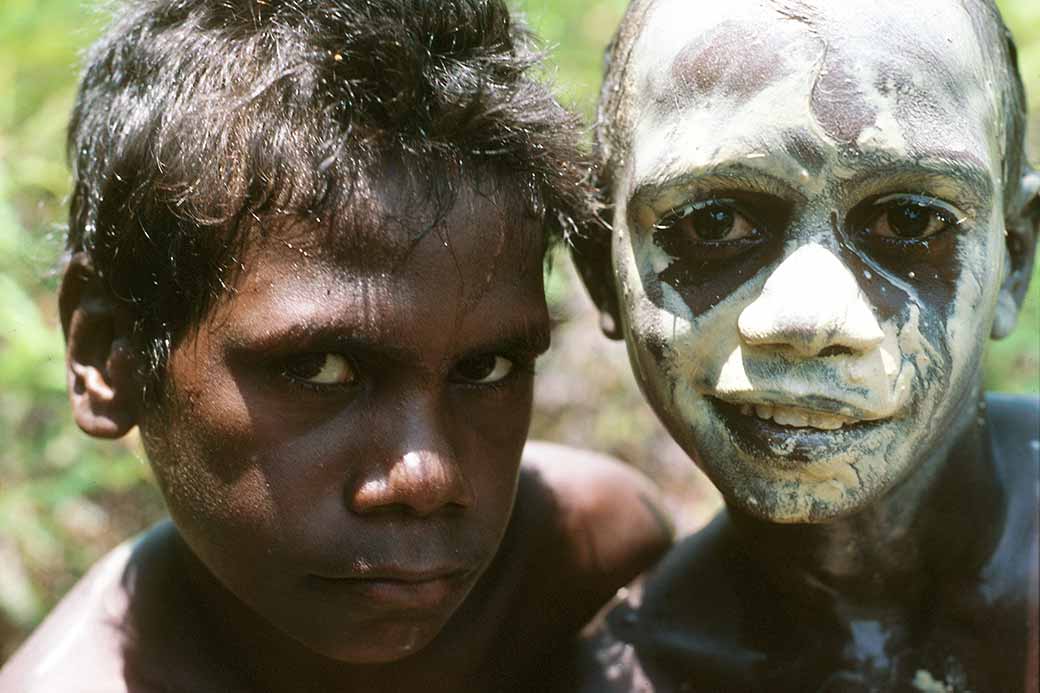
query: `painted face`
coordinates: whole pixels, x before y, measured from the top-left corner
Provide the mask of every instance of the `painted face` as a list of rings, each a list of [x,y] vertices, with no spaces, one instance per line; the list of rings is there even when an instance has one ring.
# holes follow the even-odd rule
[[[424,647],[441,629],[494,556],[510,517],[531,408],[533,360],[548,345],[548,319],[541,273],[542,240],[539,226],[499,197],[465,193],[441,225],[422,235],[423,223],[385,222],[394,209],[422,209],[416,197],[372,191],[384,224],[363,229],[337,249],[307,226],[275,230],[249,250],[234,290],[173,353],[166,382],[168,403],[141,427],[175,524],[195,554],[231,594],[278,629],[323,656],[347,662],[391,662]]]
[[[626,70],[628,96],[622,110],[624,161],[615,176],[613,259],[625,335],[641,387],[670,431],[717,484],[730,505],[774,522],[817,521],[852,513],[882,494],[928,457],[944,453],[952,428],[973,410],[982,346],[992,327],[1006,269],[999,145],[1003,140],[990,67],[969,17],[953,2],[773,2],[746,0],[716,4],[661,0],[652,4]]]

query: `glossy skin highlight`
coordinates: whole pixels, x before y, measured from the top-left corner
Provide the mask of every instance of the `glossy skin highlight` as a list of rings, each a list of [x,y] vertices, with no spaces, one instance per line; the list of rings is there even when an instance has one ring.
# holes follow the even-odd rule
[[[603,151],[614,222],[609,244],[578,246],[574,257],[604,316],[607,334],[624,337],[642,391],[668,430],[721,490],[727,507],[709,528],[683,542],[603,620],[579,669],[585,690],[910,690],[933,681],[955,690],[1018,690],[1026,678],[1029,609],[1036,610],[1036,401],[982,399],[980,363],[985,343],[1012,328],[1033,261],[1037,228],[1037,178],[1027,168],[1005,181],[1004,63],[996,44],[1003,35],[982,10],[955,3],[839,3],[742,0],[722,5],[659,0],[637,3],[626,17],[606,106]]]

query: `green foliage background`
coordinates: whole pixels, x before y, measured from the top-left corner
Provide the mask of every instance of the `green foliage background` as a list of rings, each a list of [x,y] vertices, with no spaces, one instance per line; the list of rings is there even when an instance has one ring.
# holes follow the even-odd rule
[[[64,130],[78,73],[79,56],[105,23],[103,16],[78,0],[4,0],[0,5],[0,662],[101,553],[162,515],[161,503],[135,437],[114,443],[97,443],[80,434],[70,419],[66,401],[61,332],[55,318],[56,269],[59,263],[69,179],[63,156]],[[670,486],[682,500],[696,496],[697,483],[658,466],[661,458],[678,457],[638,397],[624,366],[623,354],[615,349],[610,356],[618,373],[589,368],[591,378],[575,377],[576,360],[566,354],[551,356],[539,376],[540,390],[534,428],[536,434],[609,450],[643,467]],[[602,52],[624,8],[625,0],[524,0],[518,4],[551,47],[550,75],[568,102],[591,118],[599,81]],[[1035,277],[1018,332],[992,348],[987,361],[988,384],[992,389],[1036,393],[1040,388],[1040,279]],[[1040,3],[1035,0],[1000,0],[1000,6],[1019,43],[1021,66],[1031,97],[1032,129],[1031,161],[1040,161]],[[562,339],[553,339],[559,351],[584,352],[602,347],[571,274],[561,270],[550,279],[550,296],[558,315],[586,317]]]

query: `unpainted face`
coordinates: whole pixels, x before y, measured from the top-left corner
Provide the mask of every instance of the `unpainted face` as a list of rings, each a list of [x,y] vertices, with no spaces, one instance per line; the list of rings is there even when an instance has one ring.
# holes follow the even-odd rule
[[[231,294],[172,353],[162,408],[142,423],[144,438],[174,521],[193,552],[232,595],[279,630],[322,656],[348,662],[395,661],[423,647],[441,630],[496,553],[511,513],[531,407],[533,360],[548,346],[548,319],[542,284],[540,226],[502,196],[465,192],[441,224],[422,234],[432,215],[422,214],[424,198],[401,191],[391,177],[371,190],[371,225],[345,231],[340,248],[309,221],[272,228],[249,248]]]
[[[716,4],[660,0],[651,5],[627,66],[620,147],[626,152],[614,177],[615,223],[612,252],[622,324],[633,365],[646,395],[670,431],[711,477],[732,507],[777,522],[821,521],[855,512],[875,500],[927,459],[944,453],[954,428],[971,416],[983,345],[998,314],[1013,322],[1016,302],[1002,288],[1008,269],[1002,204],[1002,122],[991,65],[972,20],[957,2],[812,2],[745,0]]]

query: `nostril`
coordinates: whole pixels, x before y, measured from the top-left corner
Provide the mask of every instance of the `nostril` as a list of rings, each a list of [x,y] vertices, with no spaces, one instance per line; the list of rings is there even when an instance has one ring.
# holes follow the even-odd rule
[[[450,453],[431,450],[410,450],[392,460],[388,465],[378,464],[364,471],[361,476],[350,480],[346,489],[350,509],[358,515],[381,514],[428,516],[437,513],[455,514],[474,504],[473,492],[457,462]]]
[[[840,345],[833,345],[823,348],[818,354],[818,356],[823,357],[843,355],[852,355],[853,351],[848,347]]]

